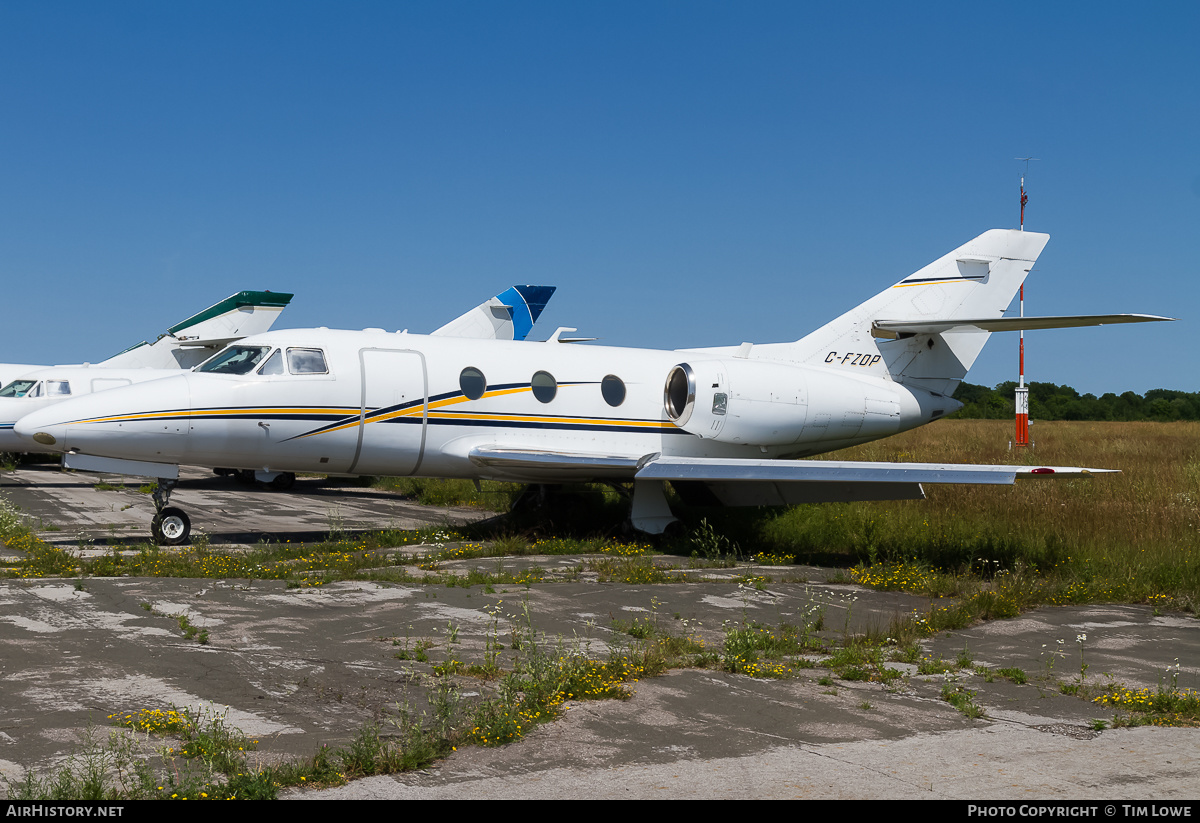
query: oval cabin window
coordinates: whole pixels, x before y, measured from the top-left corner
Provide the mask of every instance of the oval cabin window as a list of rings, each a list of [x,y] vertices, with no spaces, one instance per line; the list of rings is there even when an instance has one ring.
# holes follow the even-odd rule
[[[626,394],[626,390],[625,385],[621,379],[614,375],[608,375],[601,381],[601,389],[602,395],[607,404],[614,407],[620,406],[624,401]]]
[[[533,395],[540,403],[549,403],[554,399],[557,389],[557,383],[554,377],[546,371],[538,371],[533,377],[531,383]]]
[[[486,391],[487,387],[486,379],[483,374],[479,369],[472,367],[468,367],[463,369],[460,375],[460,389],[467,398],[471,400],[476,400],[482,397]]]

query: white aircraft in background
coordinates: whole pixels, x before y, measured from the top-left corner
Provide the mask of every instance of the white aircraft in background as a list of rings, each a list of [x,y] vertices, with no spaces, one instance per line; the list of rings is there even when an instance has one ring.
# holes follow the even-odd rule
[[[18,438],[12,428],[22,416],[75,397],[177,375],[181,368],[189,369],[209,358],[227,344],[268,330],[294,295],[282,293],[242,291],[172,327],[153,344],[142,342],[96,365],[33,367],[0,389],[0,452],[50,452],[55,451]],[[514,285],[431,333],[433,335],[515,340],[524,340],[556,289],[552,286]],[[293,474],[274,478],[276,488],[287,488],[295,478]]]
[[[293,294],[264,291],[241,291],[172,326],[152,344],[142,341],[101,362],[61,366],[0,364],[0,374],[9,376],[0,385],[0,452],[47,451],[20,441],[12,431],[14,422],[25,414],[75,396],[179,373],[179,369],[189,369],[209,358],[230,342],[269,330],[292,298]]]
[[[336,474],[436,476],[529,482],[612,481],[633,483],[632,523],[643,531],[660,532],[673,520],[663,489],[668,480],[685,496],[730,505],[775,505],[814,502],[922,498],[922,483],[1013,483],[1016,479],[1072,476],[1100,470],[1078,468],[793,460],[881,438],[934,421],[962,406],[950,397],[992,332],[1170,319],[1143,315],[1019,318],[1002,316],[1043,248],[1049,235],[992,229],[795,342],[672,351],[564,345],[558,335],[539,343],[316,329],[269,332],[232,344],[192,372],[70,401],[20,419],[17,435],[65,453],[64,467],[158,478],[154,538],[166,544],[183,543],[191,530],[187,514],[167,504],[181,465],[237,467],[269,474],[302,471]]]
[[[171,327],[152,344],[142,341],[110,358],[92,365],[98,368],[190,368],[202,362],[228,343],[245,336],[267,331],[292,298],[291,294],[262,291],[241,291]],[[47,365],[0,363],[0,387],[8,388],[14,380],[36,370],[51,368]],[[21,396],[16,388],[2,396]],[[19,390],[23,392],[34,387],[31,382]]]
[[[9,363],[0,363],[0,387],[6,386],[15,379],[29,372],[46,367],[45,365]]]

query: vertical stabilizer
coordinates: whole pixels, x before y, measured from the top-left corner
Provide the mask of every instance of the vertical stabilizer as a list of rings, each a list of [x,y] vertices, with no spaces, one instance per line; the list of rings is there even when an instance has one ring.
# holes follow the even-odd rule
[[[103,367],[120,368],[192,368],[229,343],[244,337],[268,331],[292,298],[293,294],[264,291],[241,291],[171,327],[152,344],[143,341],[98,364]]]
[[[524,341],[557,288],[552,286],[518,285],[511,287],[432,332],[436,336]]]
[[[794,343],[755,345],[751,357],[853,370],[942,394],[951,394],[966,374],[990,335],[983,330],[954,330],[928,334],[886,333],[874,328],[876,321],[905,321],[931,323],[971,318],[999,318],[1004,314],[1048,240],[1049,234],[998,229],[987,231]]]

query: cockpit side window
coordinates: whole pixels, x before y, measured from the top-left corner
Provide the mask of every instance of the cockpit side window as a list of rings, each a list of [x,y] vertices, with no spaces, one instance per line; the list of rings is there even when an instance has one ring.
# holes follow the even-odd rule
[[[57,380],[47,380],[45,383],[45,395],[51,397],[56,397],[69,396],[71,392],[69,381]]]
[[[261,375],[280,375],[284,374],[282,350],[277,349],[267,360],[257,372]]]
[[[288,348],[287,353],[288,366],[291,373],[295,375],[306,374],[328,374],[328,369],[322,349],[302,348]]]
[[[230,346],[196,368],[197,372],[241,375],[248,374],[272,349],[268,346]]]
[[[11,382],[5,386],[0,391],[0,397],[13,397],[17,398],[26,396],[30,388],[34,385],[35,381],[19,379]]]

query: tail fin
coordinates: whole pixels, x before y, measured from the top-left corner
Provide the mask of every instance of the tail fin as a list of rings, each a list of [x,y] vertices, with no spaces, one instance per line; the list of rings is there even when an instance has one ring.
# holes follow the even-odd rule
[[[808,364],[855,365],[877,375],[885,371],[897,382],[949,396],[973,364],[990,333],[984,329],[962,327],[924,333],[888,330],[877,324],[888,321],[930,324],[965,319],[1002,317],[1049,238],[1048,234],[999,229],[986,232],[794,343],[757,345],[750,356]]]
[[[143,341],[100,363],[103,367],[136,368],[191,368],[206,359],[218,349],[233,341],[269,330],[294,295],[264,291],[241,291],[171,327],[152,344]]]
[[[556,290],[554,286],[519,285],[513,286],[432,332],[431,335],[506,340],[524,340]]]

